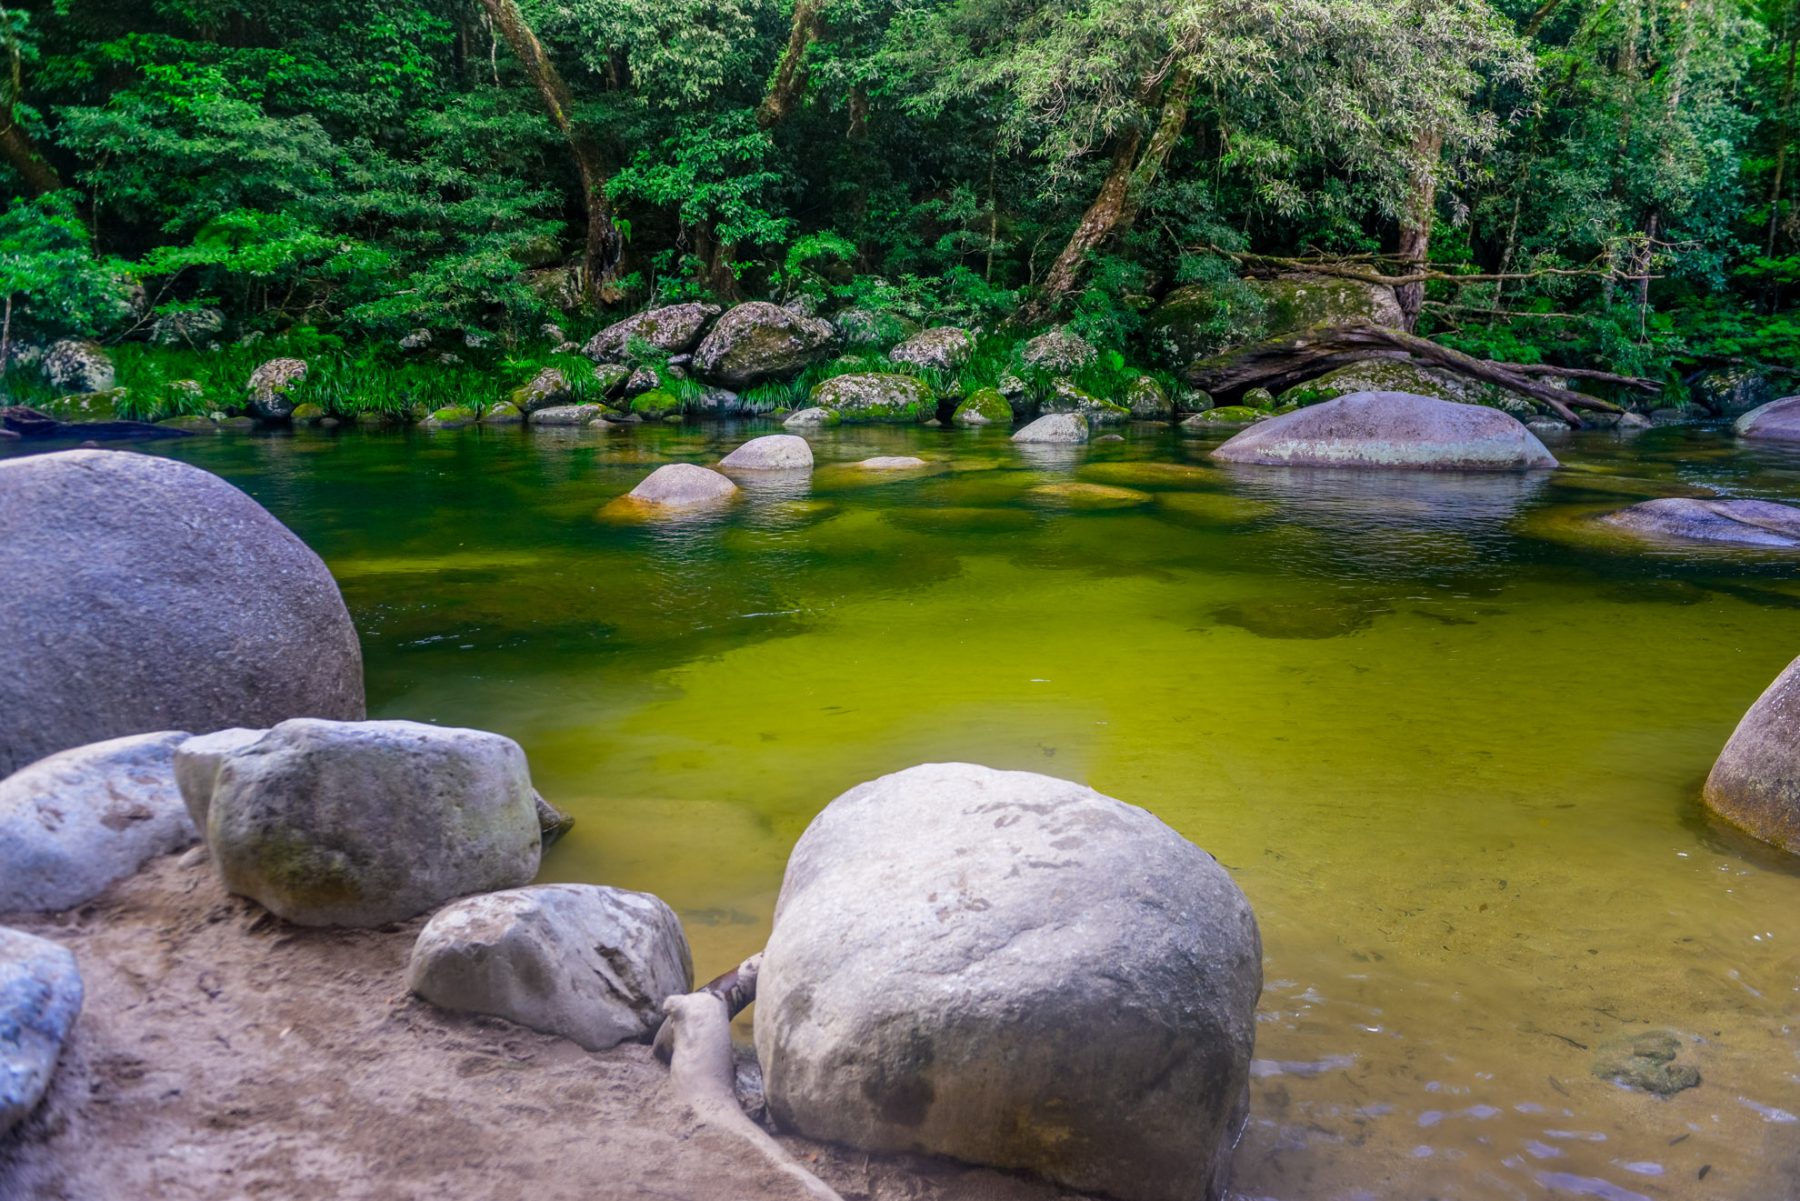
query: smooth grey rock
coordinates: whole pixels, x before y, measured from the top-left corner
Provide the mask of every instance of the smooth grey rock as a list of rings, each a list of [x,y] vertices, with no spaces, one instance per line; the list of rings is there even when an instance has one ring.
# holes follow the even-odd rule
[[[0,1138],[31,1112],[45,1095],[63,1046],[77,1018],[83,1001],[83,986],[73,954],[60,944],[15,930],[0,927]]]
[[[784,428],[818,428],[838,424],[840,419],[836,413],[819,406],[812,406],[792,413],[783,422]]]
[[[628,494],[629,499],[641,504],[674,509],[711,505],[729,500],[737,491],[737,485],[718,472],[692,464],[677,463],[660,466]]]
[[[870,471],[899,471],[920,469],[930,466],[926,460],[911,456],[877,456],[852,464],[857,468]]]
[[[528,420],[531,425],[569,427],[586,425],[602,415],[604,406],[596,404],[576,404],[572,405],[557,405],[538,409],[529,415]]]
[[[722,311],[717,305],[691,302],[665,306],[639,313],[608,326],[592,337],[582,348],[582,354],[598,362],[625,362],[629,357],[629,345],[634,339],[673,355],[690,350],[699,339],[702,329]]]
[[[1012,435],[1012,441],[1022,443],[1085,443],[1088,433],[1088,421],[1086,416],[1080,413],[1057,413],[1041,417],[1027,425]]]
[[[1793,660],[1744,715],[1714,764],[1703,788],[1703,803],[1725,819],[1762,840],[1791,853],[1800,854],[1800,659]]]
[[[1789,442],[1800,442],[1800,396],[1789,396],[1769,402],[1742,415],[1733,423],[1737,436],[1749,439]]]
[[[187,738],[174,747],[172,764],[174,781],[195,830],[202,833],[206,830],[210,804],[219,766],[227,755],[261,739],[267,730],[235,727],[211,733]]]
[[[0,780],[0,912],[43,912],[67,909],[96,897],[111,884],[136,872],[146,860],[190,844],[197,835],[176,783],[173,762],[175,748],[190,737],[185,732],[169,731],[120,738],[58,752]]]
[[[0,775],[58,750],[134,733],[173,729],[207,732],[236,725],[266,726],[295,715],[356,719],[364,714],[361,654],[353,625],[329,571],[312,551],[249,497],[210,473],[173,460],[134,453],[84,449],[0,461],[0,627],[12,633],[0,650]]]
[[[1800,549],[1800,508],[1768,501],[1738,499],[1663,498],[1637,504],[1601,518],[1604,524],[1646,538],[1777,549]]]
[[[115,386],[115,370],[109,356],[97,343],[79,339],[63,339],[52,344],[44,354],[41,364],[44,375],[53,386],[62,391],[72,393],[87,393],[107,391]]]
[[[759,979],[754,1035],[771,1113],[782,1129],[879,1152],[920,1151],[1043,1176],[1068,1187],[1135,1201],[1193,1201],[1221,1196],[1232,1146],[1245,1121],[1256,1003],[1261,989],[1261,946],[1254,915],[1239,888],[1212,858],[1147,812],[1067,781],[964,764],[934,764],[910,769],[854,788],[833,801],[808,827],[790,857]]]
[[[442,1008],[496,1016],[569,1039],[589,1050],[605,1050],[622,1042],[648,1040],[660,1025],[663,999],[692,989],[692,961],[686,937],[673,910],[654,895],[594,885],[549,884],[491,893],[452,903],[435,914],[420,933],[408,967],[407,988]]]
[[[939,326],[920,331],[889,350],[888,358],[893,362],[946,372],[953,370],[968,360],[974,348],[974,342],[967,330],[950,326]]]
[[[254,416],[263,421],[282,421],[290,417],[296,405],[292,393],[307,376],[308,366],[304,360],[296,358],[276,358],[262,363],[252,373],[247,383],[247,405]]]
[[[293,923],[316,926],[376,926],[405,919],[461,895],[524,885],[537,873],[541,850],[540,824],[524,754],[515,742],[495,733],[401,721],[343,722],[297,719],[279,723],[260,739],[221,754],[207,808],[206,842],[225,885]]]
[[[802,470],[811,468],[814,461],[810,446],[803,438],[789,434],[757,437],[736,448],[721,461],[720,467],[741,470]]]
[[[1496,409],[1397,392],[1366,392],[1344,396],[1257,423],[1212,451],[1212,457],[1224,462],[1299,467],[1391,468],[1425,470],[1508,471],[1554,468],[1558,463],[1538,438],[1516,419]]]
[[[767,302],[754,301],[740,304],[727,311],[710,330],[694,354],[694,368],[707,379],[735,390],[763,381],[794,374],[827,353],[836,340],[836,331],[827,321],[799,314]]]

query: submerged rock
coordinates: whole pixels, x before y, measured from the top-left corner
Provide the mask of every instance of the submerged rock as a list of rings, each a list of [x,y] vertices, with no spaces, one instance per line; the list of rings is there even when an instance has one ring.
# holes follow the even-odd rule
[[[35,634],[0,645],[0,775],[58,750],[149,730],[209,731],[236,725],[266,726],[295,715],[360,719],[364,711],[361,656],[356,633],[331,574],[315,554],[251,498],[209,472],[169,459],[106,450],[76,450],[0,462],[0,628]]]
[[[0,1138],[33,1111],[47,1090],[63,1046],[77,1018],[83,1001],[83,986],[73,954],[59,944],[12,929],[0,928]]]
[[[0,912],[64,910],[92,899],[113,883],[136,872],[146,860],[190,844],[197,835],[176,783],[173,764],[175,748],[190,737],[184,732],[172,731],[124,737],[68,750],[44,758],[0,780]]]
[[[1057,413],[1038,418],[1012,435],[1012,441],[1022,443],[1085,443],[1088,435],[1088,422],[1086,416],[1080,413]]]
[[[1648,1030],[1613,1038],[1600,1046],[1590,1070],[1594,1076],[1661,1097],[1666,1097],[1701,1084],[1701,1075],[1693,1065],[1675,1062],[1682,1043],[1676,1034],[1663,1030]]]
[[[1213,458],[1226,462],[1276,466],[1422,469],[1427,470],[1507,471],[1553,468],[1558,463],[1538,439],[1512,416],[1492,409],[1397,392],[1373,392],[1348,395],[1264,421],[1238,434],[1212,452]]]
[[[451,405],[437,409],[425,417],[420,423],[421,428],[432,430],[456,430],[475,424],[479,421],[480,415],[474,408],[466,405]]]
[[[742,388],[761,381],[794,374],[827,353],[837,338],[834,328],[824,320],[799,314],[767,302],[747,302],[733,307],[719,319],[694,353],[694,367],[702,376],[732,388]]]
[[[813,455],[809,444],[802,438],[795,435],[782,434],[758,437],[736,448],[721,461],[720,467],[741,470],[807,470],[813,466]]]
[[[653,895],[594,885],[549,884],[486,894],[455,902],[436,913],[419,934],[407,971],[407,988],[442,1008],[492,1015],[569,1039],[589,1050],[604,1050],[626,1041],[647,1041],[660,1025],[663,999],[692,989],[692,958],[680,922],[668,905]]]
[[[951,371],[969,359],[975,343],[966,330],[957,327],[940,326],[930,328],[913,335],[890,350],[888,357],[891,361],[946,372]]]
[[[1744,715],[1714,764],[1703,788],[1703,802],[1722,817],[1758,838],[1791,853],[1800,854],[1800,659],[1796,659],[1778,676]]]
[[[558,405],[538,409],[529,415],[528,420],[531,425],[572,427],[585,425],[601,416],[604,410],[603,406],[596,404],[577,404],[573,405]]]
[[[283,421],[290,417],[295,407],[293,393],[306,378],[308,366],[304,360],[296,358],[276,358],[264,362],[253,371],[246,385],[248,407],[252,415],[263,421]]]
[[[1604,524],[1644,538],[1776,549],[1800,549],[1800,508],[1766,501],[1735,499],[1660,498],[1638,504],[1601,518]]]
[[[693,348],[706,324],[721,313],[718,305],[690,302],[661,307],[636,314],[610,325],[593,336],[582,348],[582,354],[597,362],[623,362],[629,359],[630,343],[638,341],[671,355],[680,354]]]
[[[401,721],[339,722],[297,718],[274,726],[260,738],[220,753],[205,804],[207,845],[226,887],[298,925],[374,927],[413,916],[454,897],[527,884],[538,870],[542,842],[538,813],[524,754],[515,742],[495,733]]]
[[[935,416],[937,403],[929,385],[913,376],[896,373],[856,373],[833,377],[814,387],[811,398],[813,405],[835,414],[844,423],[918,423]]]
[[[1104,484],[1075,481],[1065,481],[1037,485],[1026,492],[1025,497],[1039,501],[1055,503],[1078,509],[1109,509],[1130,507],[1150,503],[1154,498],[1151,494],[1133,489]]]
[[[1738,436],[1749,439],[1791,442],[1800,442],[1800,396],[1791,396],[1772,401],[1744,414],[1735,421],[1734,428]]]
[[[1067,1187],[1135,1201],[1194,1201],[1221,1197],[1233,1145],[1246,1119],[1255,1007],[1261,988],[1261,946],[1253,913],[1241,892],[1216,861],[1147,812],[1067,781],[964,764],[919,766],[854,788],[833,801],[808,827],[790,857],[760,975],[754,1035],[771,1113],[784,1130],[880,1152],[919,1151],[1043,1176]]]
[[[852,464],[856,468],[869,471],[898,471],[924,469],[930,465],[926,460],[912,456],[877,456]]]
[[[1059,379],[1051,389],[1041,405],[1044,413],[1079,413],[1085,415],[1091,424],[1117,424],[1128,420],[1131,415],[1129,410],[1081,390],[1068,381]]]
[[[841,419],[836,412],[817,406],[812,406],[793,413],[784,419],[783,424],[785,428],[820,428],[839,424]]]

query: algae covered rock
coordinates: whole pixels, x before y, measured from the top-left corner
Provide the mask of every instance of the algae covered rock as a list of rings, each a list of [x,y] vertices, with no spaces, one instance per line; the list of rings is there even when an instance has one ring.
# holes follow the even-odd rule
[[[304,360],[296,358],[276,358],[264,362],[253,371],[246,385],[248,407],[252,415],[263,421],[280,421],[290,418],[296,403],[293,394],[306,377],[309,368]]]
[[[475,424],[481,416],[473,407],[465,405],[450,405],[435,410],[420,422],[422,428],[433,430],[452,430],[459,429]]]
[[[535,798],[523,752],[514,741],[493,733],[399,721],[335,722],[301,718],[280,723],[255,740],[220,754],[207,801],[206,845],[226,887],[296,924],[319,926],[376,926],[405,919],[461,895],[526,885],[537,872],[542,842]]]
[[[1085,392],[1067,380],[1059,380],[1053,385],[1041,406],[1044,413],[1079,413],[1085,415],[1090,423],[1099,425],[1122,423],[1131,417],[1130,411],[1124,407]]]
[[[952,423],[962,426],[981,426],[990,424],[1011,425],[1014,416],[1012,406],[996,388],[981,388],[972,393],[957,406],[952,415]]]
[[[293,423],[297,425],[318,425],[331,415],[322,405],[307,402],[296,406],[290,415]]]
[[[651,894],[586,884],[548,884],[490,893],[452,903],[436,913],[419,934],[407,970],[407,988],[440,1007],[495,1016],[569,1039],[591,1051],[605,1050],[626,1041],[647,1041],[661,1024],[661,1001],[693,987],[691,954],[679,920],[667,904]]]
[[[737,305],[721,316],[694,353],[693,366],[702,376],[732,388],[742,388],[766,380],[793,374],[827,354],[836,341],[836,332],[828,322],[758,300]]]
[[[1393,359],[1372,359],[1340,367],[1282,392],[1278,400],[1284,405],[1309,405],[1359,392],[1401,392],[1500,409],[1524,420],[1537,411],[1537,404],[1529,398],[1496,385],[1425,364]]]
[[[1139,375],[1128,384],[1119,399],[1134,420],[1165,421],[1174,417],[1175,407],[1166,389],[1153,376]]]
[[[1090,342],[1069,330],[1061,327],[1047,331],[1027,341],[1020,350],[1020,360],[1029,370],[1058,375],[1067,375],[1093,365],[1098,361],[1098,351]]]
[[[682,401],[673,393],[659,389],[654,389],[634,396],[630,402],[629,411],[647,420],[658,420],[673,416],[679,417],[682,412]]]
[[[913,376],[895,373],[857,373],[833,377],[816,385],[811,396],[812,405],[837,415],[844,423],[917,423],[934,417],[937,411],[937,403],[929,385]]]
[[[946,372],[951,371],[968,360],[973,351],[975,341],[966,330],[951,326],[939,326],[923,330],[913,335],[891,349],[888,356],[892,362]]]
[[[1184,419],[1181,423],[1182,428],[1197,431],[1211,428],[1250,425],[1268,418],[1267,412],[1246,406],[1234,405],[1211,408],[1197,413]]]
[[[57,943],[16,930],[0,927],[0,1139],[37,1107],[48,1088],[63,1047],[72,1030],[83,1003],[84,989],[73,953]]]
[[[316,555],[251,498],[207,471],[165,458],[85,448],[0,462],[0,626],[43,635],[0,646],[0,776],[54,751],[152,730],[209,731],[235,725],[267,725],[298,714],[355,719],[363,715],[362,665],[357,636],[332,576]]]
[[[507,401],[521,413],[530,414],[546,408],[570,403],[574,397],[565,374],[557,367],[546,367],[524,385],[508,394]]]
[[[0,912],[64,910],[92,899],[113,883],[135,872],[148,859],[186,846],[197,836],[177,786],[173,764],[175,748],[190,737],[184,732],[170,731],[119,738],[58,752],[0,779]]]
[[[1402,393],[1357,393],[1272,418],[1242,431],[1211,453],[1222,462],[1280,466],[1387,468],[1422,470],[1512,471],[1554,468],[1558,463],[1536,436],[1510,415],[1490,409]]]
[[[526,419],[526,414],[511,402],[502,401],[486,409],[480,416],[480,423],[486,425],[522,424]]]
[[[1681,1039],[1672,1032],[1664,1030],[1647,1030],[1613,1037],[1600,1045],[1591,1068],[1593,1076],[1661,1097],[1666,1097],[1701,1084],[1701,1075],[1693,1065],[1676,1061],[1681,1049]]]
[[[610,325],[593,336],[582,348],[582,354],[599,363],[626,362],[632,342],[639,342],[671,355],[685,352],[693,348],[707,324],[721,312],[717,305],[690,302],[661,307],[636,314]]]
[[[1403,318],[1392,287],[1308,274],[1288,274],[1269,279],[1246,279],[1223,286],[1196,284],[1175,289],[1152,311],[1146,322],[1146,339],[1162,361],[1176,370],[1231,346],[1289,333],[1320,324],[1340,324],[1360,317],[1381,326],[1398,327]]]
[[[1712,768],[1703,788],[1703,802],[1717,814],[1763,841],[1794,854],[1800,854],[1800,659],[1796,659],[1773,681],[1742,718]]]
[[[1222,1196],[1232,1148],[1245,1120],[1256,1003],[1261,989],[1261,944],[1249,904],[1223,867],[1149,813],[1064,780],[965,764],[932,764],[851,788],[813,819],[789,860],[760,974],[754,1036],[771,1113],[783,1129],[878,1152],[917,1151],[1039,1175],[1066,1187],[1136,1201],[1195,1201]]]

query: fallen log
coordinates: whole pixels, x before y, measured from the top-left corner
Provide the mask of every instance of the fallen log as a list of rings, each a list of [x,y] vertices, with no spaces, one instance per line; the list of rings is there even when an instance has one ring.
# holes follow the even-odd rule
[[[732,1055],[730,1028],[732,1018],[755,999],[757,974],[762,960],[759,953],[695,992],[666,998],[662,1007],[666,1018],[656,1034],[654,1050],[658,1058],[670,1064],[671,1087],[700,1124],[747,1143],[777,1170],[794,1179],[806,1196],[816,1201],[844,1201],[840,1195],[804,1167],[740,1109],[734,1091],[735,1068]]]
[[[1524,395],[1546,406],[1574,428],[1584,425],[1573,409],[1620,413],[1618,406],[1585,393],[1552,387],[1491,361],[1476,358],[1420,337],[1360,319],[1339,324],[1320,325],[1230,350],[1190,364],[1184,374],[1188,382],[1215,394],[1236,394],[1254,386],[1279,391],[1334,368],[1374,358],[1393,358],[1398,354]]]

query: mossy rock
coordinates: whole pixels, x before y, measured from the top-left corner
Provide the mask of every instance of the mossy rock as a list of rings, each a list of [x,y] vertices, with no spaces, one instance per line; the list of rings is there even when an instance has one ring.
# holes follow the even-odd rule
[[[1081,468],[1080,475],[1089,481],[1119,486],[1136,487],[1193,487],[1216,479],[1217,475],[1214,469],[1191,464],[1149,461],[1091,463]]]
[[[1044,401],[1041,407],[1043,413],[1079,413],[1085,415],[1091,425],[1115,424],[1130,420],[1130,410],[1081,390],[1068,381],[1058,381]]]
[[[682,407],[680,399],[672,393],[661,389],[654,389],[635,396],[630,403],[630,411],[648,420],[664,419],[673,416],[679,419]]]
[[[239,415],[224,418],[213,423],[215,429],[222,432],[250,432],[259,427],[255,419],[247,416]]]
[[[524,421],[525,415],[518,406],[510,402],[502,401],[488,408],[481,416],[481,423],[490,425],[509,424],[519,424]]]
[[[117,420],[129,394],[127,388],[115,387],[99,391],[65,395],[41,407],[44,412],[64,422],[92,422]]]
[[[1121,395],[1120,400],[1134,419],[1155,421],[1168,420],[1174,415],[1175,407],[1168,393],[1154,377],[1141,374],[1128,384]]]
[[[1665,1030],[1649,1030],[1616,1037],[1599,1046],[1591,1071],[1594,1076],[1661,1097],[1666,1097],[1701,1084],[1700,1072],[1691,1065],[1676,1062],[1682,1043],[1677,1035]]]
[[[1388,359],[1374,359],[1345,366],[1283,391],[1278,399],[1282,404],[1304,407],[1358,392],[1373,391],[1403,392],[1499,409],[1522,419],[1536,413],[1537,406],[1531,399],[1498,386],[1426,365]]]
[[[1248,279],[1217,286],[1200,284],[1174,289],[1146,319],[1147,340],[1161,360],[1177,370],[1230,347],[1285,334],[1315,325],[1364,318],[1384,326],[1399,326],[1402,317],[1392,288],[1316,275],[1292,274],[1264,280]]]
[[[927,383],[913,376],[895,373],[856,373],[826,379],[814,388],[811,395],[812,405],[836,413],[844,423],[918,423],[936,417],[938,401]]]
[[[218,425],[210,418],[198,415],[181,415],[159,421],[155,424],[163,427],[198,433],[213,433],[218,431]]]
[[[478,414],[472,407],[457,405],[442,407],[432,412],[420,423],[426,429],[459,429],[475,423],[478,419]]]
[[[291,415],[291,421],[295,424],[316,424],[329,415],[324,407],[316,403],[308,402],[296,406]]]
[[[1157,498],[1159,508],[1172,520],[1182,524],[1197,524],[1205,526],[1246,524],[1273,516],[1279,512],[1279,506],[1271,502],[1247,498],[1227,493],[1197,491],[1161,492]]]
[[[1059,504],[1079,509],[1112,509],[1132,507],[1149,503],[1155,498],[1150,494],[1139,490],[1087,482],[1072,481],[1044,484],[1031,488],[1025,494],[1028,499]]]
[[[597,387],[602,394],[610,395],[620,391],[631,377],[632,372],[623,365],[612,363],[600,363],[593,368],[593,376]]]
[[[964,426],[979,426],[991,424],[1010,426],[1014,416],[1012,406],[996,388],[989,387],[977,390],[956,407],[952,417],[953,424]]]
[[[1240,402],[1241,406],[1266,413],[1274,409],[1276,402],[1274,395],[1267,388],[1254,387],[1247,390],[1243,395]]]
[[[1211,427],[1224,427],[1253,424],[1266,418],[1268,414],[1246,406],[1222,406],[1186,418],[1180,425],[1185,429],[1203,429]]]

